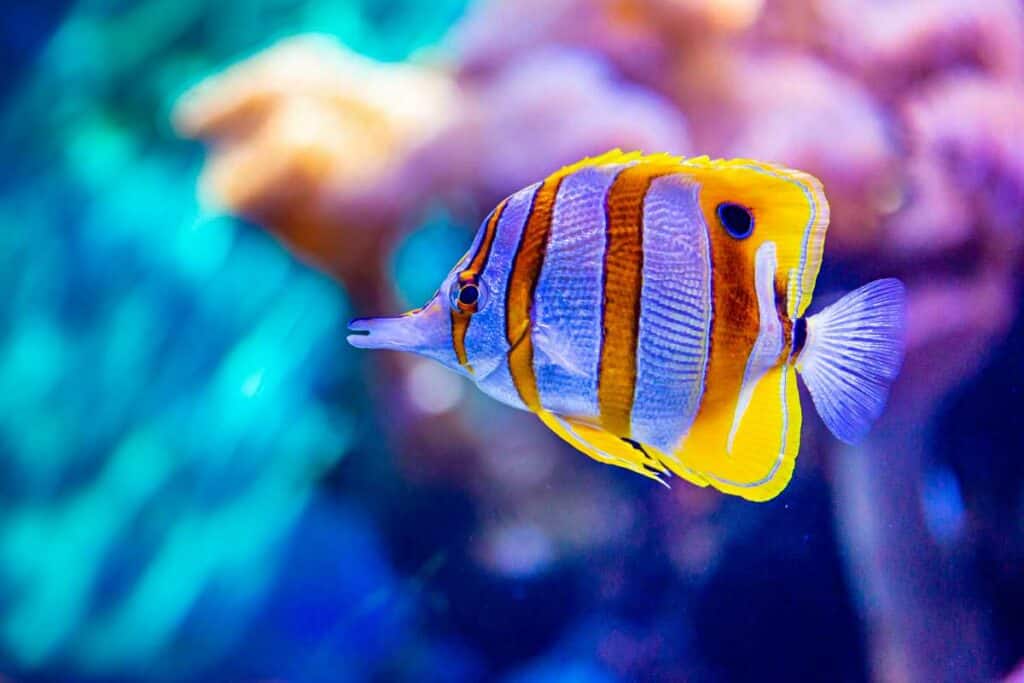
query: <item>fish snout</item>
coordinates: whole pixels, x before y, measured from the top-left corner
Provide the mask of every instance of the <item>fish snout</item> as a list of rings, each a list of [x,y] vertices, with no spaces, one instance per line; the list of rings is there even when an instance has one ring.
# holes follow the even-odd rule
[[[347,341],[354,347],[364,349],[387,349],[404,350],[414,348],[420,340],[414,325],[412,316],[399,316],[395,317],[361,318],[353,319],[347,327],[351,333],[347,337]]]
[[[351,321],[348,328],[351,333],[347,337],[347,341],[354,347],[365,349],[390,349],[431,355],[437,348],[450,346],[450,327],[447,314],[448,308],[436,297],[423,307],[398,316],[390,317],[358,318]]]

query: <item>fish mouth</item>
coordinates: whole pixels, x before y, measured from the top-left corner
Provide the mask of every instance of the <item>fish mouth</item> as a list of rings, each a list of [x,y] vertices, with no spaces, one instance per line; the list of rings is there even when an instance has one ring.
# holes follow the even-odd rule
[[[419,336],[409,316],[398,316],[396,317],[361,318],[352,319],[347,327],[350,333],[346,338],[347,342],[354,347],[364,349],[408,349],[420,341]]]
[[[350,321],[348,325],[348,329],[351,334],[347,335],[346,340],[348,343],[357,348],[366,348],[367,340],[371,333],[368,323],[371,319],[369,318],[358,318]]]
[[[348,330],[354,334],[351,336],[367,336],[370,334],[369,323],[374,318],[354,318],[348,324]]]

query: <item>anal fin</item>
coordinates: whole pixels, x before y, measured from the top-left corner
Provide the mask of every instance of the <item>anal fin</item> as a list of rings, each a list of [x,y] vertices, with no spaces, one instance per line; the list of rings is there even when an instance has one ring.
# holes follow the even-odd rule
[[[547,411],[541,411],[537,414],[547,427],[575,448],[598,462],[624,468],[663,483],[662,476],[674,473],[697,486],[708,486],[707,481],[675,459],[671,458],[652,446],[612,434],[582,419],[556,415]]]
[[[686,437],[678,454],[686,463],[709,481],[716,489],[754,501],[765,501],[775,497],[785,488],[791,478],[800,443],[801,410],[794,367],[785,365],[769,370],[756,384],[748,408],[741,417],[737,428],[733,429],[735,412],[730,405],[699,417]],[[733,441],[732,448],[728,447],[731,433]]]

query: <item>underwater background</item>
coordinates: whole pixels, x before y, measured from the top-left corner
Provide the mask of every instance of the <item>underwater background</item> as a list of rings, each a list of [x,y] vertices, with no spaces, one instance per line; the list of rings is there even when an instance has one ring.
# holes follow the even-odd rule
[[[0,625],[0,680],[7,681],[861,681],[1024,681],[1024,305],[1024,4],[1018,0],[805,0],[34,0],[0,8]],[[501,197],[580,157],[616,147],[689,155],[746,156],[788,164],[821,177],[832,205],[832,225],[813,309],[873,277],[900,276],[909,286],[908,358],[885,415],[864,444],[842,446],[808,410],[794,480],[778,499],[759,505],[676,481],[670,490],[580,456],[531,416],[499,405],[429,361],[356,351],[343,340],[351,316],[397,312],[421,304],[468,245],[478,223]]]

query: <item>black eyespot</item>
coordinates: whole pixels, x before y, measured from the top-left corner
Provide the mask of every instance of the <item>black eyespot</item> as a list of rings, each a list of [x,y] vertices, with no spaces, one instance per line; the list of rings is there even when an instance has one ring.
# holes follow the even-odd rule
[[[477,302],[479,297],[479,290],[477,285],[469,283],[463,286],[459,292],[458,299],[460,303],[466,306],[471,306]]]
[[[747,237],[752,233],[754,220],[750,211],[746,208],[738,204],[730,202],[723,202],[718,205],[716,210],[720,222],[730,236],[736,239],[743,239]]]

